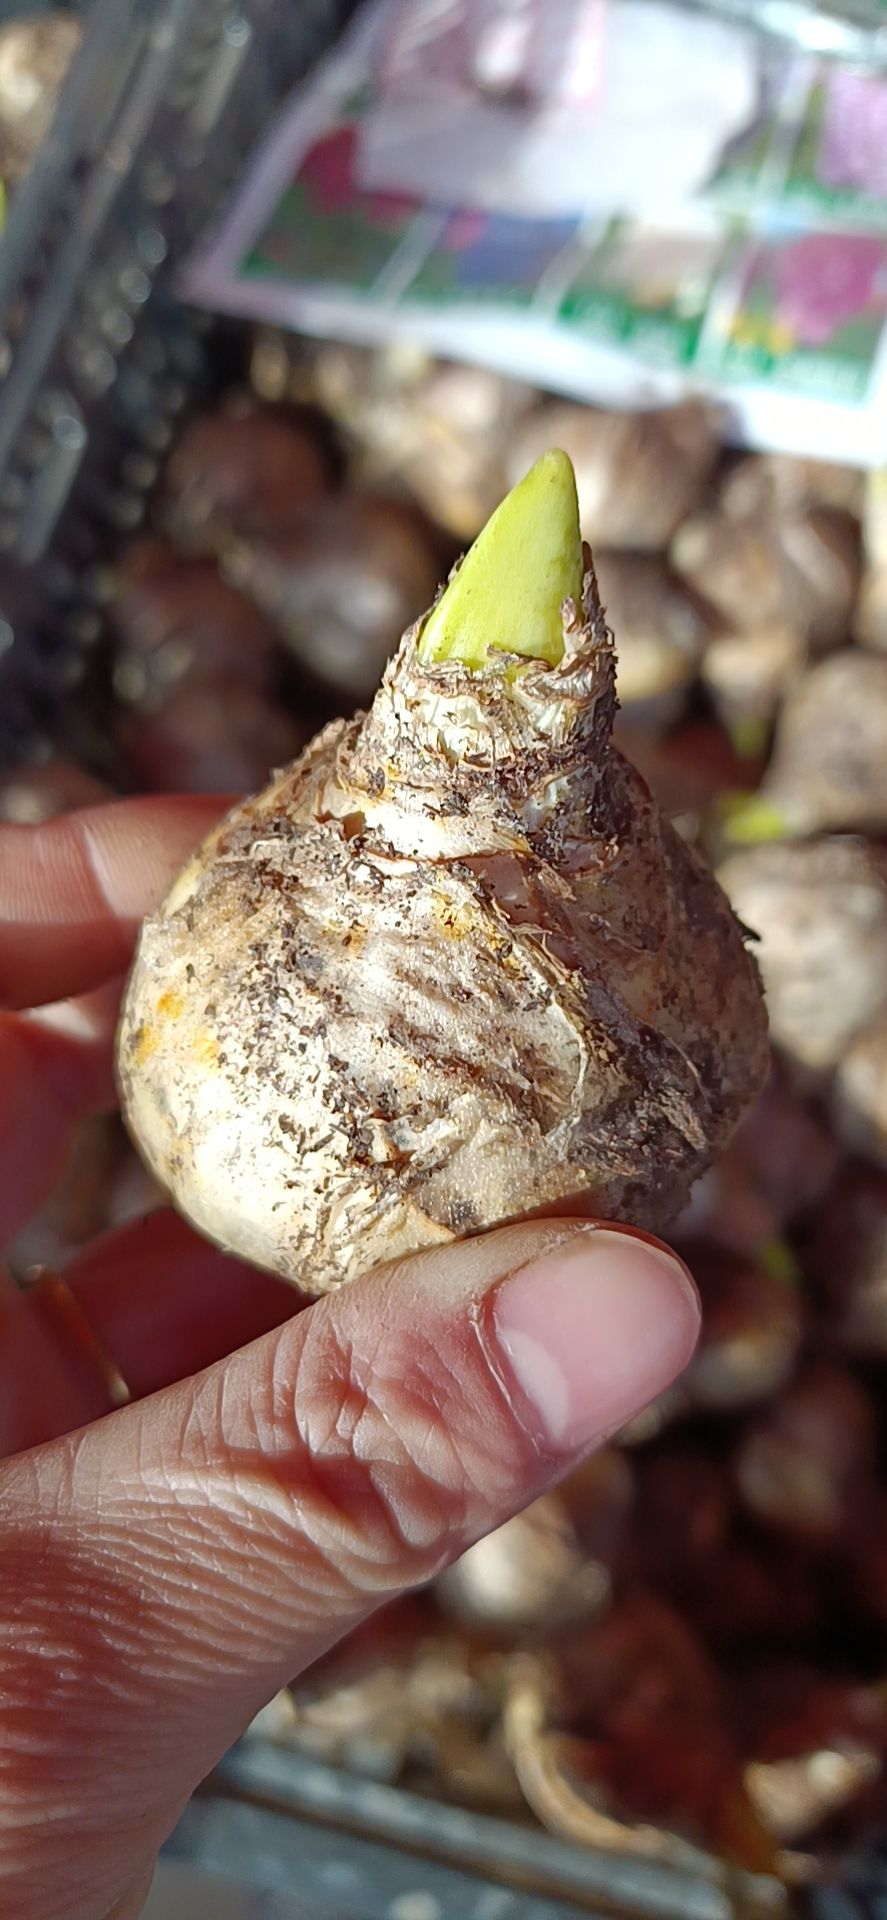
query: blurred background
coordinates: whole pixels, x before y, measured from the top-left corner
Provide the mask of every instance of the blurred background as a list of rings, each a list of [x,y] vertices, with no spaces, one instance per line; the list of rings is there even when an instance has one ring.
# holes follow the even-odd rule
[[[548,445],[569,451],[619,658],[619,742],[757,935],[774,1041],[771,1082],[728,1154],[700,1185],[673,1236],[698,1278],[705,1310],[704,1343],[684,1380],[562,1489],[477,1548],[430,1590],[390,1608],[270,1706],[190,1807],[164,1859],[148,1912],[161,1920],[567,1920],[576,1915],[709,1920],[795,1913],[840,1920],[887,1914],[887,43],[886,0],[727,0],[720,7],[623,0],[307,0],[97,0],[68,8],[1,0],[0,32],[0,818],[34,822],[116,792],[251,790],[330,719],[369,702],[388,656],[503,494]],[[87,1122],[56,1195],[12,1251],[14,1268],[64,1265],[88,1239],[160,1204],[116,1121]]]

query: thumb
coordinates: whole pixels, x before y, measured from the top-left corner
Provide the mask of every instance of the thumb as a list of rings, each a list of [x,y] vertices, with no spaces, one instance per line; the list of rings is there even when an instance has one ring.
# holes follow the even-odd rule
[[[657,1245],[622,1231],[539,1220],[407,1260],[337,1293],[209,1371],[52,1445],[18,1457],[5,1470],[0,1546],[5,1567],[0,1626],[0,1919],[91,1920],[113,1908],[171,1828],[191,1790],[272,1693],[381,1602],[433,1576],[473,1541],[526,1504],[661,1391],[688,1362],[699,1329],[696,1293],[678,1260]]]

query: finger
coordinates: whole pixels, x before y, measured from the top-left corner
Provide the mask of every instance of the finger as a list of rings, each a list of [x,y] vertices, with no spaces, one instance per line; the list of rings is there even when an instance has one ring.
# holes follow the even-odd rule
[[[115,1104],[112,1068],[112,1047],[122,985],[118,980],[77,1001],[60,1003],[29,1016],[0,1012],[0,1247],[7,1246],[15,1233],[36,1211],[62,1172],[79,1121],[91,1114],[110,1110]]]
[[[104,1920],[140,1920],[155,1876],[155,1862],[153,1858],[148,1867],[134,1879],[128,1891],[119,1901],[115,1901],[112,1909],[104,1916]]]
[[[104,1236],[66,1266],[63,1280],[73,1299],[66,1303],[55,1290],[22,1294],[10,1291],[0,1303],[0,1458],[56,1438],[107,1413],[112,1405],[113,1373],[119,1374],[135,1400],[207,1367],[286,1321],[305,1304],[297,1289],[219,1253],[169,1210],[163,1209]]]
[[[663,1250],[623,1233],[538,1222],[421,1255],[329,1296],[233,1359],[61,1442],[11,1461],[5,1469],[0,1627],[0,1777],[0,1917],[37,1910],[47,1920],[90,1920],[122,1894],[133,1856],[164,1839],[194,1786],[276,1689],[389,1596],[425,1582],[462,1549],[558,1480],[601,1439],[664,1389],[690,1357],[698,1327],[698,1302],[681,1265]],[[28,1623],[16,1643],[12,1623]]]
[[[0,1006],[27,1007],[85,992],[127,966],[139,921],[159,902],[190,853],[210,829],[228,803],[216,797],[193,796],[119,801],[62,816],[37,827],[0,824]]]

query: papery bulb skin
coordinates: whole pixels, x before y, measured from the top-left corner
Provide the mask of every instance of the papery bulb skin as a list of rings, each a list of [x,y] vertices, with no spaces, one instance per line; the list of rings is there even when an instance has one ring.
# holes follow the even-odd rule
[[[428,615],[407,632],[366,717],[332,724],[262,795],[236,808],[210,838],[143,930],[125,1004],[117,1056],[125,1114],[151,1170],[194,1224],[220,1244],[319,1293],[387,1259],[581,1197],[592,1213],[660,1229],[682,1207],[692,1182],[724,1145],[767,1074],[766,1024],[756,967],[719,885],[658,810],[644,782],[612,746],[616,658],[579,528],[573,473],[565,454],[548,453],[503,503]]]

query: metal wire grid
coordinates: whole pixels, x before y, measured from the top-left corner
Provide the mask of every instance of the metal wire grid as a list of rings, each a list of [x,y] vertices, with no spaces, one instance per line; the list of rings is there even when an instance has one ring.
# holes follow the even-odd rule
[[[173,292],[177,268],[226,195],[253,146],[290,88],[329,46],[349,9],[348,0],[300,0],[298,7],[280,7],[275,0],[93,0],[82,48],[73,63],[50,134],[15,198],[0,249],[0,756],[21,751],[21,736],[75,708],[102,633],[103,560],[116,540],[137,527],[177,419],[208,376],[207,321],[179,305]]]

